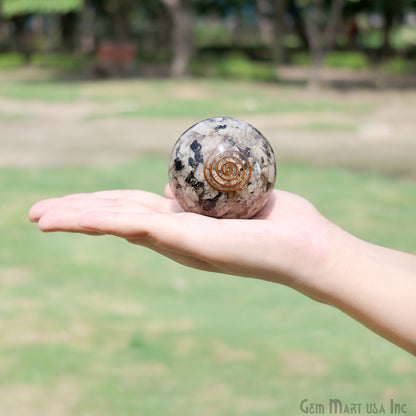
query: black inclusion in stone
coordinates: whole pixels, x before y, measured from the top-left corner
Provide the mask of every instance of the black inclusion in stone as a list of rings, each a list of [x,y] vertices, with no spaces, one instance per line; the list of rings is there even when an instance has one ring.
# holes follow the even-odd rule
[[[225,143],[231,147],[237,146],[236,145],[236,144],[234,140],[230,137],[227,136],[224,140],[224,144]]]
[[[219,125],[214,127],[214,130],[217,131],[222,130],[220,129],[224,129],[228,126],[225,124],[223,125]]]
[[[200,181],[197,180],[194,175],[194,173],[193,171],[189,173],[189,175],[185,178],[185,182],[188,184],[197,191],[204,188],[204,183]]]
[[[203,163],[204,161],[203,156],[201,153],[202,146],[201,145],[197,140],[194,140],[190,146],[191,149],[194,153],[194,158],[196,163]]]
[[[193,158],[191,157],[189,157],[188,162],[189,165],[193,168],[194,168],[198,165],[197,164]]]
[[[178,171],[182,170],[184,166],[181,159],[177,157],[178,158],[175,158],[174,162],[175,166],[175,170]]]
[[[265,140],[262,141],[262,146],[264,150],[264,151],[269,159],[272,159],[272,155],[273,151],[271,147],[269,146]]]
[[[244,148],[246,149],[240,149],[241,153],[245,155],[248,158],[252,157],[251,156],[251,151],[249,147]]]
[[[202,210],[205,211],[211,211],[215,209],[218,200],[222,194],[220,191],[214,198],[209,199],[205,200],[201,198],[199,199],[198,203]]]
[[[216,206],[216,202],[215,201],[203,200],[199,200],[199,205],[203,211],[208,212],[210,212],[214,210]]]

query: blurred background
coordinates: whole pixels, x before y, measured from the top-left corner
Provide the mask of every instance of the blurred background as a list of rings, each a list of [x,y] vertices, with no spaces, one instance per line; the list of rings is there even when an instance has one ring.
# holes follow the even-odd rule
[[[277,187],[306,196],[329,219],[353,234],[372,242],[416,254],[416,0],[361,0],[0,0],[0,416],[206,415],[249,416],[301,415],[300,402],[328,404],[329,398],[339,398],[344,404],[362,403],[361,414],[390,409],[390,400],[406,405],[407,414],[415,414],[416,364],[412,357],[340,313],[275,284],[193,271],[115,238],[92,238],[67,234],[42,235],[27,219],[28,208],[37,200],[77,192],[130,188],[162,193],[166,183],[169,153],[179,135],[196,121],[216,116],[233,116],[254,124],[269,139],[278,159]]]

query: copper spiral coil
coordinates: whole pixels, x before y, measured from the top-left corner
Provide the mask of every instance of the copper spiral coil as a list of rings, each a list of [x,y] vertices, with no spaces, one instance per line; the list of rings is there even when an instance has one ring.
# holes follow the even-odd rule
[[[247,157],[241,152],[234,150],[226,150],[216,154],[214,153],[225,139],[225,138],[210,154],[204,166],[204,175],[205,179],[210,186],[216,190],[222,192],[233,192],[242,189],[248,182],[251,176],[252,170],[251,165]]]

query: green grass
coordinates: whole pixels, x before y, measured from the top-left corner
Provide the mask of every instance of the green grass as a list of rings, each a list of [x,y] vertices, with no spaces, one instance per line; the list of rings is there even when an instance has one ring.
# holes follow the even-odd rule
[[[172,118],[181,117],[206,118],[206,114],[215,115],[221,114],[234,115],[261,114],[279,114],[291,112],[342,112],[358,114],[371,110],[368,104],[355,102],[344,103],[327,96],[309,96],[305,94],[293,94],[293,89],[275,84],[258,83],[247,81],[237,81],[216,79],[212,80],[150,80],[94,82],[48,82],[44,81],[8,82],[0,80],[0,97],[24,101],[83,103],[90,102],[96,105],[101,105],[102,110],[94,110],[86,117],[86,121],[106,118],[145,117]]]
[[[323,121],[315,121],[311,122],[308,122],[301,126],[300,127],[309,131],[321,131],[319,130],[328,131],[355,131],[357,127],[357,126],[350,123],[329,122]]]
[[[26,219],[30,204],[40,199],[71,193],[117,188],[141,188],[161,193],[167,180],[166,159],[148,156],[135,162],[117,166],[0,170],[0,187],[2,191],[0,249],[0,350],[0,410],[15,409],[22,396],[26,398],[18,407],[20,414],[60,414],[83,415],[228,415],[288,416],[300,415],[299,402],[305,398],[315,402],[326,402],[334,396],[348,402],[374,402],[387,405],[390,397],[408,404],[408,414],[415,414],[414,398],[416,365],[411,356],[373,334],[349,318],[327,306],[316,303],[286,288],[264,282],[205,273],[185,268],[144,249],[111,237],[96,238],[69,234],[42,234]],[[277,187],[305,195],[329,218],[356,235],[379,244],[414,252],[416,184],[410,181],[334,168],[329,169],[292,164],[279,165]]]
[[[18,121],[27,119],[31,117],[30,115],[22,113],[13,113],[0,111],[0,121]]]
[[[218,79],[214,80],[176,81],[168,80],[136,83],[132,87],[132,91],[137,91],[136,100],[133,95],[129,97],[130,108],[120,111],[96,113],[90,115],[88,119],[119,117],[162,117],[166,118],[187,117],[195,117],[206,118],[207,114],[215,115],[220,114],[235,115],[258,114],[275,114],[293,112],[317,112],[322,111],[356,113],[368,111],[368,106],[364,104],[346,104],[334,101],[325,97],[294,97],[290,89],[286,89],[273,85],[254,83],[243,81],[226,81]],[[106,95],[94,95],[94,100],[107,99]],[[181,89],[185,89],[185,95]]]
[[[9,53],[7,54],[0,54],[0,68],[1,70],[6,69],[14,69],[22,67],[24,65],[24,61],[23,56],[17,53]]]
[[[327,111],[336,112],[354,110],[353,106],[335,105],[329,101],[307,102],[294,101],[292,102],[279,102],[276,100],[267,100],[261,99],[260,95],[245,95],[226,99],[200,101],[188,99],[182,99],[168,98],[156,103],[132,104],[132,109],[120,111],[104,113],[93,113],[85,119],[90,120],[110,118],[152,117],[159,118],[197,117],[202,118],[209,114],[217,115],[219,114],[238,115],[257,114],[273,114],[293,112],[312,112]]]
[[[395,74],[414,74],[416,71],[416,61],[414,58],[413,60],[409,59],[405,59],[398,57],[394,57],[382,63],[380,67],[383,72]]]
[[[0,97],[25,101],[63,102],[73,102],[81,100],[79,85],[66,82],[34,81],[28,81],[26,82],[0,82]]]
[[[332,52],[325,56],[323,63],[323,67],[334,68],[341,68],[353,70],[362,70],[370,68],[370,63],[366,55],[358,52]],[[311,66],[311,59],[308,53],[298,53],[292,56],[291,61],[293,64],[303,66]]]

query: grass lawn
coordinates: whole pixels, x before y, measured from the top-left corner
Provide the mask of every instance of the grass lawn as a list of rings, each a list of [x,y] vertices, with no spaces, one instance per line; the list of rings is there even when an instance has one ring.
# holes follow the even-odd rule
[[[0,219],[0,415],[61,415],[127,416],[152,415],[291,416],[303,414],[298,406],[303,399],[327,405],[330,398],[338,398],[347,404],[361,402],[363,415],[367,402],[385,406],[388,415],[390,399],[407,404],[407,414],[415,414],[416,364],[413,357],[370,332],[354,321],[327,306],[316,303],[286,288],[260,281],[210,274],[185,268],[144,249],[110,237],[95,238],[68,234],[41,234],[27,219],[28,208],[37,200],[69,193],[118,188],[141,188],[161,193],[167,179],[166,162],[163,158],[147,157],[136,162],[117,166],[28,169],[0,169],[1,208]],[[352,233],[374,242],[415,253],[416,184],[410,181],[334,168],[329,169],[283,163],[278,173],[277,187],[301,194],[309,199],[328,217]]]
[[[279,114],[292,112],[307,113],[325,112],[338,114],[343,113],[355,115],[369,112],[372,107],[368,102],[345,102],[325,94],[318,96],[295,92],[302,90],[277,84],[217,79],[197,79],[175,80],[171,79],[69,82],[31,81],[1,82],[0,72],[0,98],[31,102],[38,101],[49,103],[91,103],[101,106],[101,110],[95,110],[85,117],[85,121],[106,118],[146,117],[169,118],[183,117],[192,118],[206,118],[207,114],[245,115],[250,114]],[[313,129],[345,129],[344,125],[339,126],[335,123],[327,123],[322,126],[318,124],[312,126]]]

